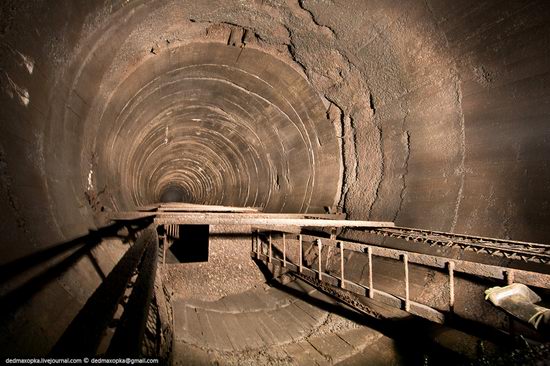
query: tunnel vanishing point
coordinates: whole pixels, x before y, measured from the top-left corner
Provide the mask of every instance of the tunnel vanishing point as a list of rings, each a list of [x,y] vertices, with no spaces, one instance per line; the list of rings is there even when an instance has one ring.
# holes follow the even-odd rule
[[[92,0],[3,0],[0,6],[0,356],[6,361],[29,358],[69,359],[130,357],[163,364],[284,365],[549,364],[550,214],[550,2],[543,0],[506,1],[488,0]]]

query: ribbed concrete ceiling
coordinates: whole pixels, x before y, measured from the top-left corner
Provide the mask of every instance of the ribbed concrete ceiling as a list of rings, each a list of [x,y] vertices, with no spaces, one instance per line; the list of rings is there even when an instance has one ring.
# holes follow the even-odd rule
[[[267,211],[317,211],[334,204],[338,189],[340,166],[337,140],[320,98],[303,77],[285,63],[261,51],[229,46],[217,43],[194,43],[165,52],[144,62],[114,89],[100,116],[97,136],[87,136],[93,143],[98,159],[97,177],[93,177],[95,186],[115,188],[112,203],[115,209],[126,209],[159,201],[170,192],[191,203],[262,207]]]
[[[32,2],[4,1],[0,32],[6,57],[2,58],[2,143],[0,151],[4,229],[15,242],[53,242],[86,231],[98,213],[157,201],[171,192],[176,198],[203,203],[263,206],[268,211],[322,211],[325,206],[340,206],[351,218],[395,221],[400,225],[544,242],[547,234],[549,196],[548,151],[548,58],[550,6],[539,0],[525,2],[469,1],[459,3],[437,0],[397,3],[390,1],[163,1],[61,2],[54,8],[47,2]]]

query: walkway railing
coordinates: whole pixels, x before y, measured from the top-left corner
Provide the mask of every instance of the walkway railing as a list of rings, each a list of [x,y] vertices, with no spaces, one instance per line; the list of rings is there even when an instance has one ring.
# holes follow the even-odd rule
[[[411,264],[416,264],[439,270],[443,270],[447,273],[448,283],[447,303],[449,313],[453,313],[456,295],[455,289],[455,273],[461,273],[482,278],[489,278],[509,283],[516,282],[531,286],[550,289],[550,275],[541,273],[492,265],[442,257],[353,242],[309,235],[298,234],[277,230],[255,230],[253,237],[253,256],[257,259],[268,263],[275,264],[294,272],[305,275],[327,284],[341,288],[356,294],[374,299],[393,307],[400,308],[410,313],[438,323],[444,323],[446,314],[425,304],[410,299],[410,291],[409,268]],[[400,261],[402,265],[402,277],[403,289],[401,297],[373,287],[373,257],[379,257]],[[346,266],[344,250],[364,253],[367,257],[367,280],[363,283],[347,280],[346,275]],[[339,275],[330,274],[323,270],[322,252],[325,247],[336,248],[339,253],[340,266]],[[305,242],[316,247],[317,257],[317,267],[307,266],[304,262],[304,246]],[[288,257],[289,245],[297,246],[298,252],[298,259],[296,263],[290,261]],[[274,255],[274,244],[275,240],[283,251],[279,256]]]

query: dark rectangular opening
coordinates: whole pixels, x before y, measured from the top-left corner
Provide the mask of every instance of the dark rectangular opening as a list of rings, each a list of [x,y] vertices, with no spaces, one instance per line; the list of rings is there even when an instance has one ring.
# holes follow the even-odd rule
[[[180,263],[201,262],[207,262],[209,253],[209,225],[179,225],[179,238],[175,239],[169,249]]]

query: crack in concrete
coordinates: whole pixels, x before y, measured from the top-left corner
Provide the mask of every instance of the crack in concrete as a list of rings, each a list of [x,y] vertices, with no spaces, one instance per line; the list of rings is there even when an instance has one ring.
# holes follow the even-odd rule
[[[354,158],[352,172],[353,170],[353,183],[357,182],[359,178],[358,167],[358,162],[359,158],[357,152],[357,145],[358,147],[357,136],[356,127],[354,118],[350,115],[349,118],[350,124],[349,122],[352,143],[353,155]]]
[[[453,233],[457,225],[459,210],[462,199],[465,180],[465,160],[466,150],[465,121],[464,114],[462,108],[462,102],[461,81],[455,68],[455,76],[456,98],[460,112],[460,138],[460,151],[461,159],[459,167],[457,171],[460,175],[460,184],[456,200],[453,219],[450,230]]]
[[[319,23],[315,17],[312,11],[306,8],[304,4],[304,0],[298,0],[298,6],[304,11],[308,14],[312,22],[317,26],[328,30],[334,37],[335,35],[335,31],[330,27],[326,25]]]
[[[312,11],[306,8],[303,0],[297,0],[294,12],[286,13],[286,21],[282,23],[288,35],[288,43],[284,44],[287,48],[291,58],[301,69],[308,80],[328,101],[338,109],[340,115],[337,129],[341,136],[339,136],[342,165],[340,172],[341,177],[340,191],[337,207],[343,211],[349,200],[348,194],[352,189],[352,185],[359,181],[359,165],[357,148],[358,144],[358,138],[354,119],[344,109],[351,110],[353,106],[342,106],[336,101],[342,90],[349,86],[347,82],[352,73],[353,64],[347,56],[334,43],[330,50],[335,53],[335,59],[342,68],[339,79],[335,80],[335,84],[329,87],[317,84],[318,76],[322,78],[331,77],[327,75],[317,75],[316,66],[317,59],[311,59],[301,53],[301,45],[295,44],[299,36],[299,31],[304,28],[305,24],[310,24],[306,27],[315,32],[330,38],[332,44],[336,37],[334,30],[318,21]],[[369,107],[373,104],[367,99],[365,105]],[[342,69],[346,71],[346,75],[342,75]],[[352,104],[357,104],[354,100]]]
[[[302,61],[300,61],[296,53],[296,49],[292,39],[293,38],[292,33],[289,29],[290,34],[289,43],[288,45],[287,43],[287,48],[293,60],[302,70],[305,75],[307,75],[307,69],[305,65]]]
[[[281,27],[283,38],[275,39],[257,34],[258,30],[251,26],[245,27],[235,24],[235,20],[220,19],[215,23],[204,18],[198,19],[201,23],[225,25],[232,28],[247,29],[251,31],[257,39],[272,46],[285,48],[297,71],[300,71],[325,99],[334,105],[340,111],[339,124],[334,123],[337,133],[339,128],[342,135],[339,139],[342,164],[339,174],[341,178],[335,201],[341,210],[351,201],[347,193],[361,194],[362,189],[356,187],[361,178],[361,167],[359,163],[359,145],[363,143],[355,125],[363,120],[356,120],[362,116],[350,117],[354,108],[369,108],[373,110],[374,104],[368,91],[366,95],[359,95],[359,101],[355,96],[349,105],[341,99],[340,94],[345,93],[351,88],[366,87],[350,80],[362,79],[361,72],[355,68],[349,57],[338,48],[335,33],[333,29],[319,21],[313,11],[306,7],[305,1],[295,0],[290,3],[287,9],[273,8],[282,19],[276,25]],[[328,41],[331,47],[327,47],[326,52],[330,59],[326,62],[335,62],[335,72],[331,74],[319,73],[318,57],[312,57],[302,43],[305,31],[313,41],[319,42],[318,38]],[[322,141],[318,138],[316,142],[320,146]],[[333,79],[333,85],[329,84],[328,79]],[[193,18],[192,22],[197,22],[197,18]],[[347,105],[337,105],[343,102]]]
[[[348,191],[347,181],[345,178],[347,175],[347,170],[345,148],[345,127],[344,114],[342,109],[333,101],[329,98],[325,96],[325,98],[329,101],[330,105],[327,111],[327,117],[332,120],[335,127],[338,140],[339,144],[339,151],[341,159],[341,174],[340,191],[340,195],[337,206],[341,210],[343,210],[345,201],[345,197]],[[333,118],[330,112],[333,106],[338,114],[337,118]]]
[[[408,168],[410,156],[410,135],[409,131],[405,129],[405,128],[409,114],[409,110],[408,108],[404,110],[406,115],[403,118],[402,127],[404,142],[405,147],[406,151],[405,159],[403,165],[403,173],[401,174],[402,182],[402,188],[400,194],[400,198],[399,205],[394,216],[393,221],[395,222],[402,208],[407,187],[406,178],[408,174]]]
[[[372,111],[373,116],[375,115],[376,111],[375,104],[374,106],[374,101],[372,93],[369,93],[369,99],[370,107]],[[349,63],[349,60],[348,61]]]
[[[357,161],[355,142],[352,135],[351,140],[349,135],[354,133],[350,130],[354,128],[351,125],[351,118],[342,113],[341,118],[343,136],[342,141],[342,148],[344,171],[344,182],[342,192],[341,200],[339,205],[342,209],[347,206],[348,194],[350,190],[350,186],[357,180]]]
[[[380,126],[376,126],[378,133],[378,143],[381,160],[380,172],[377,183],[374,195],[373,201],[372,201],[368,211],[368,217],[371,217],[373,208],[375,204],[379,198],[379,192],[383,181],[385,177],[385,156],[383,146],[383,131]]]

